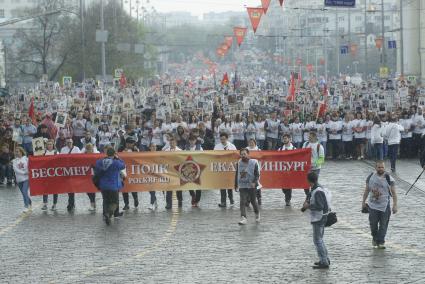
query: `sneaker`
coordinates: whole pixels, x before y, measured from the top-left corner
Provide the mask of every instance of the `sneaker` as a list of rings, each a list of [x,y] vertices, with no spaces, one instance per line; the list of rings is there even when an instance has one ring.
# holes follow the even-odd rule
[[[329,269],[329,265],[324,264],[320,263],[318,265],[314,265],[313,268],[314,269]]]
[[[291,202],[289,201],[287,201],[285,202],[286,206],[291,206]]]
[[[247,223],[247,218],[243,216],[242,216],[241,220],[237,223],[240,225],[246,225]]]
[[[46,211],[48,209],[47,204],[44,204],[41,209],[42,211]]]
[[[125,205],[123,208],[123,210],[129,210],[129,208],[130,210],[129,205]]]
[[[149,210],[153,210],[157,209],[158,206],[156,201],[148,207]]]
[[[256,213],[256,218],[255,220],[258,224],[260,221],[260,213],[258,213],[257,215]]]
[[[111,223],[110,217],[109,216],[105,216],[104,214],[104,220],[107,226],[108,224],[108,227]]]
[[[120,213],[114,214],[114,218],[118,218],[122,217],[124,213],[122,212],[118,212]]]
[[[178,207],[181,208],[182,208],[182,201],[178,201]]]
[[[385,245],[383,244],[378,244],[377,247],[379,249],[386,249]]]
[[[195,202],[193,206],[193,208],[198,208],[199,206],[198,202]]]
[[[31,210],[30,209],[25,207],[23,210],[23,213],[29,213]]]
[[[96,211],[96,207],[92,205],[90,205],[90,208],[89,206],[88,211],[92,212]]]
[[[220,203],[217,205],[221,208],[226,208],[227,207],[226,203]]]
[[[320,261],[316,262],[315,261],[314,265],[319,265],[320,263]],[[331,262],[330,259],[328,257],[328,263],[330,266]]]
[[[372,240],[372,246],[373,248],[377,248],[377,244],[375,240]]]
[[[138,200],[134,200],[134,206],[136,209],[139,205],[139,201]]]
[[[166,204],[165,209],[169,210],[173,208],[172,207],[171,205],[167,205]]]
[[[56,211],[57,210],[56,205],[55,203],[54,206],[53,204],[50,210],[52,211]]]
[[[75,208],[75,206],[72,206],[68,205],[67,207],[67,211],[70,212],[74,210]]]
[[[234,205],[234,200],[232,199],[230,199],[230,204],[231,206]]]

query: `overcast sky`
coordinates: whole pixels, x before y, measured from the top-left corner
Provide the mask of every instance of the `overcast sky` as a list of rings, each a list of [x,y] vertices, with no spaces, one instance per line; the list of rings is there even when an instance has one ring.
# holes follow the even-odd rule
[[[187,11],[192,13],[193,15],[200,16],[205,13],[210,12],[238,11],[246,11],[245,6],[250,6],[255,7],[261,5],[261,0],[150,0],[150,5],[154,6],[157,11],[162,12],[183,11]],[[279,1],[277,0],[271,0],[274,1]]]

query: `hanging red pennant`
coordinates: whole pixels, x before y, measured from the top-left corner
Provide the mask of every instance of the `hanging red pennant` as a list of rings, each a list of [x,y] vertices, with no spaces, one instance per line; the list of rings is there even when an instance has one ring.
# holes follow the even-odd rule
[[[270,4],[271,0],[261,0],[262,4],[262,8],[264,9],[264,14],[266,14]]]
[[[280,6],[282,7],[284,3],[284,0],[279,0]]]
[[[357,44],[351,44],[350,49],[351,55],[355,56],[356,54],[357,56],[357,52],[358,48]]]
[[[230,48],[232,45],[233,41],[233,37],[231,36],[226,36],[225,38],[225,42],[228,47]]]
[[[221,48],[217,48],[216,50],[216,54],[220,57],[222,57],[226,54],[225,53]]]
[[[308,72],[311,73],[313,70],[313,65],[311,64],[307,64],[306,67]]]
[[[264,9],[262,8],[252,8],[248,7],[247,9],[252,26],[254,33],[255,33],[259,24],[261,20],[261,18],[264,13]]]
[[[243,27],[234,27],[233,29],[235,37],[236,37],[239,48],[243,41],[247,31],[247,28]]]
[[[290,84],[289,93],[287,99],[288,102],[293,102],[295,99],[295,80],[294,75],[295,74],[291,73],[290,78]]]

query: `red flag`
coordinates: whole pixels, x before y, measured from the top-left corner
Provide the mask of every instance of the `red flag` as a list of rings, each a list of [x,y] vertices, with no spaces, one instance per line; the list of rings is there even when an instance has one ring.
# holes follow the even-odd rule
[[[231,36],[226,36],[225,38],[225,42],[228,47],[230,48],[232,45],[233,41],[233,37]]]
[[[122,73],[120,78],[119,80],[120,88],[125,88],[127,83],[126,77],[125,77],[124,73]]]
[[[222,47],[220,47],[216,49],[216,52],[217,56],[222,57],[226,54],[225,53],[221,48]]]
[[[264,9],[264,14],[266,14],[270,4],[271,0],[261,0],[262,4],[262,8]]]
[[[227,72],[223,75],[223,78],[221,84],[222,86],[227,85],[229,84],[229,80]]]
[[[290,80],[289,96],[287,97],[287,101],[294,101],[295,99],[295,81],[293,73],[291,73]]]
[[[34,98],[31,98],[31,103],[28,111],[28,115],[31,119],[33,123],[34,125],[36,121],[35,117],[34,106]]]
[[[235,37],[236,37],[239,48],[243,41],[247,31],[247,28],[243,27],[234,27],[233,29]]]
[[[279,0],[281,8],[283,6],[284,2],[284,0]]]
[[[260,22],[261,18],[264,13],[264,9],[262,8],[252,8],[248,7],[247,9],[249,16],[254,32],[255,33]]]
[[[326,114],[327,108],[326,99],[327,101],[328,91],[326,83],[324,86],[323,95],[323,100],[319,102],[319,108],[317,116],[318,119],[318,117],[322,117]]]

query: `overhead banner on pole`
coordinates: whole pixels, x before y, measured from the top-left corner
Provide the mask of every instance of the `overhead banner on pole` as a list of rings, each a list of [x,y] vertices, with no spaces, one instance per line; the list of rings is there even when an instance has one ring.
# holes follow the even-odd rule
[[[264,9],[262,8],[252,8],[248,7],[247,9],[252,26],[254,33],[255,33],[258,27],[261,20],[261,18],[264,13]]]
[[[325,0],[325,6],[338,7],[355,7],[356,0]]]
[[[119,154],[126,164],[127,177],[124,184],[123,192],[148,191],[187,190],[201,189],[206,190],[212,190],[226,188],[234,188],[236,164],[240,154],[236,151],[212,151],[196,152],[182,151],[180,152],[157,152],[123,153]],[[99,154],[74,154],[70,155],[63,155],[30,157],[29,167],[30,187],[31,195],[98,192],[92,183],[93,167],[98,159],[104,156]],[[252,152],[251,156],[259,161],[261,172],[260,182],[264,188],[274,189],[289,188],[299,189],[308,188],[306,178],[311,166],[311,149],[301,149],[290,151],[266,151]]]
[[[247,28],[243,27],[234,27],[233,29],[235,37],[236,37],[239,48],[245,37],[247,30]]]

